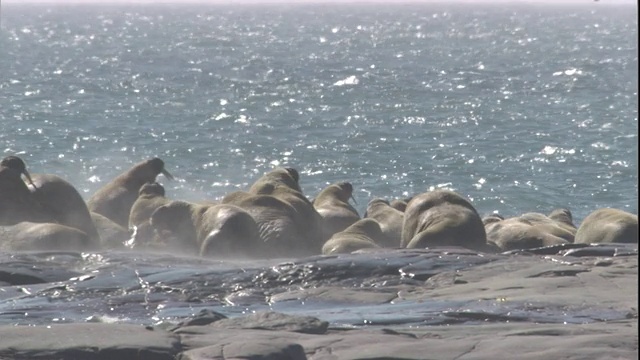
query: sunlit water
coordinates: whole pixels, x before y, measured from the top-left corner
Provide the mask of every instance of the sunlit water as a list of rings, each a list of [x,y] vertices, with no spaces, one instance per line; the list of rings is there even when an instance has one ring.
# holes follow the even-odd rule
[[[86,198],[106,182],[138,161],[159,155],[179,181],[170,182],[160,177],[169,198],[191,200],[218,199],[228,192],[244,188],[273,166],[291,166],[300,170],[302,189],[311,198],[329,183],[348,179],[353,185],[360,215],[372,197],[398,198],[440,187],[448,187],[470,198],[480,213],[498,212],[507,216],[562,207],[572,209],[576,223],[597,207],[614,207],[637,213],[638,101],[637,6],[617,6],[589,2],[568,6],[427,4],[423,5],[257,6],[93,6],[3,5],[0,38],[0,142],[2,155],[19,154],[33,173],[53,173],[70,180]],[[158,261],[172,263],[172,259],[107,253],[96,256],[106,263],[91,269],[94,257],[74,259],[61,277],[25,290],[24,298],[1,292],[0,323],[36,323],[50,321],[77,321],[109,312],[103,294],[120,291],[112,316],[118,321],[152,322],[196,312],[202,306],[236,314],[269,307],[259,286],[250,287],[244,301],[205,298],[193,303],[184,299],[174,300],[171,290],[160,285],[176,281],[175,288],[184,289],[194,274],[205,273],[212,277],[240,271],[237,263],[177,261],[176,272],[156,270]],[[287,303],[288,311],[325,316],[336,323],[353,324],[366,320],[400,322],[404,319],[433,319],[423,313],[401,312],[372,304],[317,304],[312,308]],[[86,270],[113,271],[113,275],[77,282],[86,287],[79,301],[66,290],[57,292],[58,281],[88,274]],[[466,304],[433,304],[434,314]],[[253,264],[249,277],[278,263]],[[44,307],[55,295],[67,300]],[[27,264],[44,260],[26,257]],[[232,278],[221,286],[234,287]],[[84,271],[72,269],[81,261]],[[145,270],[159,273],[150,279]],[[246,286],[252,281],[235,279]]]

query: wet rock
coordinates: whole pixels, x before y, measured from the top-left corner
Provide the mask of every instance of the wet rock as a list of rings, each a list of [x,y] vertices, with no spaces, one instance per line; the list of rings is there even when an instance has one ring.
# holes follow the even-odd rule
[[[170,330],[172,331],[176,330],[182,327],[191,326],[198,326],[207,325],[212,323],[223,319],[227,319],[227,316],[217,312],[207,309],[203,309],[195,316],[191,318],[181,322],[175,327]]]
[[[308,316],[295,316],[274,312],[269,311],[265,312],[260,312],[242,317],[219,320],[208,326],[219,329],[250,329],[273,330],[285,331],[312,334],[321,334],[325,333],[328,327],[328,322],[320,320],[314,317]],[[183,331],[189,331],[190,327],[186,327],[178,330],[178,332]]]
[[[239,338],[238,341],[210,346],[199,348],[182,353],[178,360],[203,360],[208,359],[215,360],[236,359],[259,360],[306,360],[307,358],[303,347],[298,344],[289,342],[284,339],[275,339],[271,341],[256,341]]]
[[[93,360],[97,359],[146,360],[173,360],[180,350],[178,336],[164,331],[150,331],[144,327],[135,325],[88,323],[86,324],[61,324],[42,326],[0,326],[0,358],[21,359],[56,359]]]

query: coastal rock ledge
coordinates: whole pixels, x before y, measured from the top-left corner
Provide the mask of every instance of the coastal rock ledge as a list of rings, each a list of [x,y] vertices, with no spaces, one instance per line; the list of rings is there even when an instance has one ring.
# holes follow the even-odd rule
[[[539,308],[540,317],[532,316],[531,312],[519,314],[472,310],[450,312],[444,325],[404,326],[400,323],[358,327],[335,327],[320,319],[277,312],[260,312],[245,316],[229,318],[213,311],[206,311],[171,328],[126,324],[86,323],[55,324],[32,326],[0,326],[0,359],[151,359],[155,360],[248,359],[300,360],[305,359],[492,359],[509,358],[516,352],[518,359],[636,359],[638,355],[638,253],[625,256],[586,256],[572,259],[549,256],[511,256],[467,269],[437,275],[430,278],[421,286],[399,288],[393,303],[434,300],[467,302],[473,300],[480,303],[491,299],[498,306],[525,302]],[[376,296],[376,290],[364,288],[352,289],[328,286],[325,292],[332,292],[335,298]],[[548,308],[563,309],[574,315],[569,319],[543,317]],[[304,294],[294,294],[290,296],[311,296],[323,291],[315,287]]]

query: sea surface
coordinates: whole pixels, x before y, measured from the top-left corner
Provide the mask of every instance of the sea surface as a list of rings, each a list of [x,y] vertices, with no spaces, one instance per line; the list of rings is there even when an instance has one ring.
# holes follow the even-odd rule
[[[0,31],[0,154],[21,156],[32,173],[54,173],[70,181],[86,199],[108,181],[137,162],[156,156],[162,158],[176,181],[159,176],[170,198],[196,201],[218,199],[228,192],[246,188],[260,175],[276,166],[294,167],[300,172],[303,191],[311,198],[330,183],[346,180],[353,184],[356,207],[362,216],[370,198],[397,199],[444,186],[469,198],[481,214],[496,212],[508,217],[534,211],[547,213],[558,206],[571,209],[576,224],[597,207],[614,207],[638,214],[638,38],[637,5],[587,1],[579,4],[511,4],[471,3],[311,5],[37,5],[2,4]],[[93,254],[2,254],[0,263],[52,271],[51,283],[0,288],[0,324],[34,324],[55,321],[87,321],[94,316],[144,323],[177,319],[199,311],[187,295],[204,291],[211,278],[227,279],[215,286],[245,290],[242,302],[225,299],[231,292],[215,299],[217,311],[235,313],[270,307],[258,283],[261,277],[295,260],[254,262],[248,267],[235,262],[184,259],[167,255],[105,252]],[[402,319],[401,313],[380,305],[362,309],[351,304],[319,304],[298,309],[338,324],[362,324],[362,312],[376,319]],[[366,261],[342,260],[360,271],[388,263],[388,259],[367,256]],[[466,304],[434,304],[433,313]],[[69,296],[70,281],[83,296]],[[104,295],[117,290],[117,306]],[[474,265],[446,263],[444,269]]]

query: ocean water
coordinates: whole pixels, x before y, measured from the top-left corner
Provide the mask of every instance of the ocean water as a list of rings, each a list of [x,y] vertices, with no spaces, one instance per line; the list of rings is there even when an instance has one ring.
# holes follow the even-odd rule
[[[0,32],[0,149],[2,156],[21,155],[32,173],[54,173],[72,182],[86,198],[112,178],[139,161],[158,155],[178,181],[171,182],[159,176],[171,199],[215,200],[232,191],[246,188],[263,173],[278,165],[298,168],[304,193],[311,198],[329,183],[350,180],[361,216],[372,197],[401,198],[443,186],[468,197],[481,214],[495,212],[510,216],[532,211],[548,212],[557,207],[569,207],[577,224],[590,212],[601,207],[615,207],[638,214],[638,39],[637,6],[587,2],[579,4],[397,4],[216,6],[206,5],[2,5]],[[48,300],[53,290],[43,285],[24,298],[3,297],[0,306],[7,322],[38,321],[10,316]],[[114,261],[100,266],[153,267],[158,258],[120,254],[93,254]],[[203,270],[185,261],[187,268],[168,275],[175,283]],[[133,282],[143,287],[141,277],[121,277],[120,287]],[[96,284],[96,299],[118,281],[113,284]],[[91,256],[80,268],[94,270]],[[39,263],[49,255],[19,261]],[[121,301],[149,305],[132,297]],[[148,318],[141,309],[133,319]],[[227,265],[212,268],[226,274]]]

